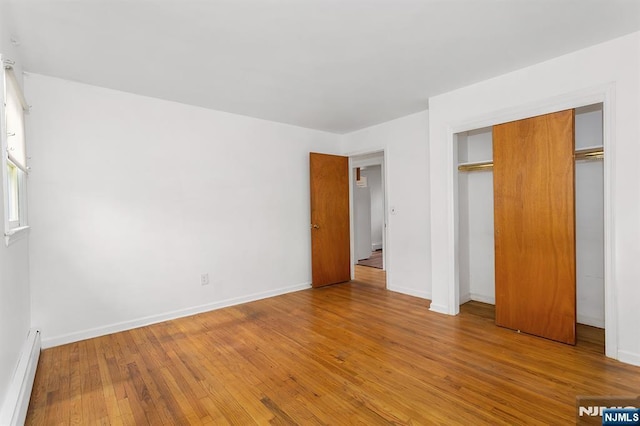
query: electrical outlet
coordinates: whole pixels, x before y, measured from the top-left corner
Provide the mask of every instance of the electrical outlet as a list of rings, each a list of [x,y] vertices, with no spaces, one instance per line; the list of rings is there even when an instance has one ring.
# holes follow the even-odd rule
[[[203,274],[201,274],[201,285],[207,285],[210,283],[209,278],[209,274],[207,273]]]

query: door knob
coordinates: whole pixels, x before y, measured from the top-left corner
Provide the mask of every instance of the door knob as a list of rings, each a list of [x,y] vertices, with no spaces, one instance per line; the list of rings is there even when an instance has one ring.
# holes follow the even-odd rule
[[[314,229],[319,229],[319,225],[317,224],[313,224],[312,227]]]

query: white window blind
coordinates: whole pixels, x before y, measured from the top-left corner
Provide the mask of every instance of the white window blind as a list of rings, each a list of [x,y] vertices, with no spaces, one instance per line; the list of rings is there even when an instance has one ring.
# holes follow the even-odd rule
[[[12,68],[9,66],[5,66],[5,110],[7,137],[7,151],[9,160],[13,163],[25,173],[27,172],[24,120],[24,112],[27,108],[22,92],[18,84]]]

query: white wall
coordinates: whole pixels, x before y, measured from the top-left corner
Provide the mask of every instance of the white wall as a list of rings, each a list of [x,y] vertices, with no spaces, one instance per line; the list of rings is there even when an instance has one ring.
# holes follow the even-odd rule
[[[458,196],[460,260],[460,303],[472,300],[495,304],[495,277],[493,197],[493,173],[489,170],[472,172],[458,172]],[[458,136],[458,163],[470,162],[492,161],[492,128],[485,128],[466,132]]]
[[[119,92],[33,74],[26,79],[26,92],[33,107],[29,122],[32,163],[30,199],[32,224],[30,260],[33,301],[33,323],[42,328],[43,346],[51,346],[224,305],[308,287],[310,280],[309,192],[308,152],[337,152],[340,138],[331,134]],[[200,273],[209,273],[211,285],[200,286]]]
[[[382,248],[384,223],[384,201],[382,187],[382,170],[380,165],[368,166],[363,172],[367,179],[370,190],[371,216],[371,252]]]
[[[30,304],[28,258],[28,238],[17,240],[8,247],[4,244],[4,237],[0,243],[0,410],[1,410],[9,389],[9,385],[17,365],[22,347],[26,340],[30,325]],[[10,25],[8,12],[6,8],[8,3],[0,2],[0,53],[16,61],[16,75],[20,76],[19,52],[10,42]],[[0,200],[4,200],[4,185],[0,185]],[[4,207],[0,211],[0,215],[4,215]],[[1,218],[0,223],[4,223],[4,217]],[[0,418],[4,415],[0,411]],[[11,411],[14,407],[8,407]]]
[[[424,167],[428,162],[428,112],[424,111],[348,134],[343,136],[343,155],[353,155],[385,149],[385,170],[387,206],[396,213],[388,212],[387,235],[385,246],[387,253],[387,289],[426,298],[431,298],[430,271],[429,191],[428,169]]]
[[[612,316],[607,327],[607,354],[624,361],[640,365],[640,334],[636,331],[640,318],[637,302],[640,298],[640,288],[637,284],[640,276],[640,200],[640,173],[637,165],[640,158],[640,63],[640,32],[582,50],[511,73],[431,98],[429,113],[429,162],[431,185],[431,246],[438,249],[432,251],[433,310],[452,314],[457,311],[456,262],[458,248],[455,241],[454,210],[455,189],[452,141],[454,133],[569,107],[605,101],[605,124],[610,126],[611,136],[605,161],[610,165],[611,175],[607,181],[611,187],[611,220],[604,219],[611,228],[612,253],[610,277],[613,290],[612,309],[607,309],[607,317]],[[609,329],[609,325],[616,323],[617,329]]]
[[[369,258],[371,255],[371,194],[369,186],[364,187],[356,185],[357,173],[353,172],[352,177],[353,211],[354,217],[353,223],[354,229],[354,239],[355,263],[360,260]]]
[[[384,214],[384,202],[382,186],[382,169],[381,165],[369,165],[361,168],[360,175],[365,178],[367,183],[367,187],[358,187],[356,184],[356,172],[353,173],[353,206],[355,218],[354,223],[354,237],[355,261],[369,258],[372,252],[382,248],[383,244]]]
[[[471,262],[470,253],[470,226],[471,207],[468,202],[469,196],[469,178],[466,173],[457,172],[455,176],[455,182],[457,193],[457,197],[455,200],[454,218],[456,226],[456,238],[459,243],[458,260],[458,303],[462,304],[471,300],[470,294],[471,280],[472,279],[470,266]],[[469,162],[468,147],[468,132],[462,132],[454,136],[453,148],[454,150],[454,156],[456,163],[461,164]]]
[[[604,286],[604,194],[603,161],[577,161],[575,165],[576,243],[576,274],[577,322],[598,327],[605,327]],[[575,139],[576,149],[603,145],[602,108],[599,104],[597,107],[589,107],[576,110],[575,121]]]

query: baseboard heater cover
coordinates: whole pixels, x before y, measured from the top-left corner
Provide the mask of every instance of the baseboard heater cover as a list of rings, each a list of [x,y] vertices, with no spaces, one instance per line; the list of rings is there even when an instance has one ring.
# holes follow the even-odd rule
[[[8,390],[4,403],[0,412],[0,425],[5,426],[16,426],[23,425],[25,422],[30,399],[41,349],[41,338],[40,331],[36,329],[31,329],[24,344],[18,364]]]

